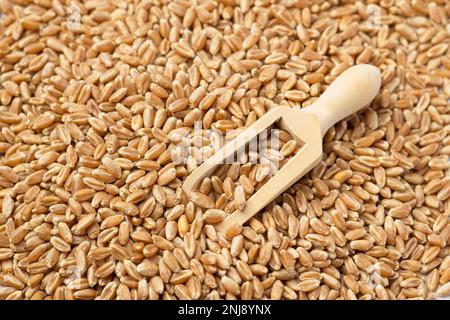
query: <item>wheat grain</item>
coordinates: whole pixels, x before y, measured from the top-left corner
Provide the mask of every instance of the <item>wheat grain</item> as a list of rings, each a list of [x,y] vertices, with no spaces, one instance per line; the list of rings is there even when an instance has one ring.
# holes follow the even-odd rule
[[[0,157],[0,299],[434,299],[448,296],[450,276],[448,249],[450,238],[449,211],[450,207],[448,115],[449,80],[448,9],[442,2],[402,2],[394,12],[383,2],[379,25],[370,25],[368,7],[362,3],[315,3],[302,7],[279,4],[274,8],[249,1],[219,5],[215,2],[172,1],[154,4],[149,12],[142,4],[133,5],[128,1],[98,7],[93,3],[77,3],[83,18],[74,24],[65,4],[8,3],[0,0],[0,8],[6,8],[1,18]],[[369,107],[332,127],[324,137],[323,159],[314,169],[243,226],[235,226],[222,235],[213,227],[231,213],[245,208],[246,201],[276,173],[276,161],[281,168],[302,146],[286,132],[279,130],[279,149],[267,142],[262,151],[246,150],[236,162],[221,166],[189,196],[180,189],[185,177],[201,162],[276,105],[305,107],[313,103],[336,77],[356,62],[378,65],[382,73],[382,89]],[[188,140],[188,163],[175,163],[171,153]],[[43,12],[45,24],[34,16]],[[202,130],[193,130],[197,123],[202,123]]]

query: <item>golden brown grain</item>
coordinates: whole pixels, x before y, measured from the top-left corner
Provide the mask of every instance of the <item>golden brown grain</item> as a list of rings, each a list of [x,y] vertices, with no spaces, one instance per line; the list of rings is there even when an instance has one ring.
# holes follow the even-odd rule
[[[450,149],[448,105],[450,90],[448,7],[444,1],[408,2],[373,1],[381,8],[380,24],[369,25],[369,7],[363,3],[313,1],[305,5],[292,5],[285,1],[268,5],[267,1],[158,1],[148,8],[147,2],[116,1],[104,5],[93,2],[76,2],[82,17],[74,22],[67,4],[0,0],[0,69],[0,299],[152,299],[436,299],[450,295],[449,222],[450,200],[449,161]],[[301,147],[288,132],[279,131],[279,149],[267,143],[263,152],[246,152],[234,163],[221,166],[193,194],[185,194],[180,187],[188,174],[220,147],[277,105],[300,107],[311,105],[337,76],[356,63],[376,64],[382,74],[382,89],[367,109],[336,124],[324,136],[323,159],[314,169],[243,226],[234,226],[222,234],[213,227],[231,213],[244,208],[248,199],[275,174],[274,162],[283,166]],[[171,155],[179,144],[187,144],[187,162],[176,163]],[[200,122],[202,130],[193,130]]]

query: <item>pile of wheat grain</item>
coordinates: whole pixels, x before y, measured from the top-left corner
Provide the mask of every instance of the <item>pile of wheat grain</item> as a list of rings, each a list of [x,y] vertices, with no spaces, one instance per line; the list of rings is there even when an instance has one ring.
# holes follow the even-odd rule
[[[450,50],[449,1],[400,0],[364,1],[286,0],[137,0],[42,0],[38,1],[0,0],[0,299],[433,299],[450,295],[450,182],[448,158],[450,154]],[[184,179],[197,165],[197,161],[173,162],[173,152],[184,135],[192,145],[188,161],[210,154],[217,138],[207,138],[201,131],[213,129],[220,136],[234,135],[277,105],[306,106],[314,102],[332,81],[347,68],[358,63],[371,63],[382,71],[382,89],[370,107],[330,129],[324,139],[324,154],[321,163],[229,239],[215,231],[214,225],[236,208],[242,207],[264,175],[232,163],[204,181],[198,191],[188,196],[180,189]],[[196,122],[202,125],[200,132],[194,129]]]

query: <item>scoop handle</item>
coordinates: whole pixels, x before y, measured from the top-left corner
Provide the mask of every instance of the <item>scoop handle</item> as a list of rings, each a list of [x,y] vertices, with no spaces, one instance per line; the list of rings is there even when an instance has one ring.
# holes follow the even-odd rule
[[[366,64],[360,64],[349,68],[339,75],[319,98],[311,105],[303,109],[302,112],[306,112],[314,114],[319,118],[322,135],[323,137],[329,128],[339,121],[356,112],[371,102],[378,92],[381,84],[381,75],[379,69],[374,66]]]

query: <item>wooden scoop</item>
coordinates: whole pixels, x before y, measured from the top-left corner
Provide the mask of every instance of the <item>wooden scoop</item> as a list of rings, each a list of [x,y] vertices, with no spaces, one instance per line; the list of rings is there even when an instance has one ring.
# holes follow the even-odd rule
[[[242,211],[237,210],[223,220],[215,228],[220,232],[225,232],[230,226],[242,225],[319,163],[322,157],[322,139],[329,128],[339,121],[356,112],[371,102],[378,92],[381,84],[381,76],[377,67],[363,64],[351,67],[341,74],[312,105],[302,109],[283,106],[273,108],[264,115],[192,172],[185,181],[182,188],[188,194],[197,189],[202,179],[212,175],[217,166],[225,163],[225,159],[232,157],[237,150],[242,150],[253,138],[276,123],[280,128],[289,132],[301,147],[298,151],[274,176],[247,200],[245,207]]]

